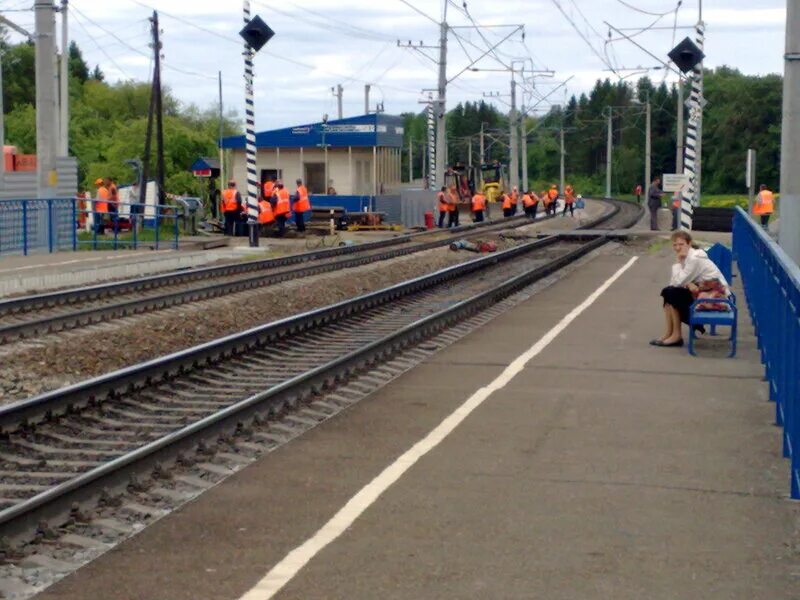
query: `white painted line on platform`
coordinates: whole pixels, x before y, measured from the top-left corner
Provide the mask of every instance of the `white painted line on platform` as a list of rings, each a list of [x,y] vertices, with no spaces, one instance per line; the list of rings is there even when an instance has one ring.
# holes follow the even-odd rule
[[[495,391],[499,391],[521,373],[527,364],[540,353],[579,316],[587,309],[636,262],[637,257],[633,257],[580,304],[576,307],[532,346],[514,360],[488,385],[478,390],[425,437],[403,454],[358,492],[320,529],[310,538],[292,551],[269,571],[255,586],[242,596],[239,600],[269,600],[297,575],[311,559],[348,529],[363,512],[368,508],[393,484],[421,458],[433,449],[451,433],[475,410],[483,404]]]

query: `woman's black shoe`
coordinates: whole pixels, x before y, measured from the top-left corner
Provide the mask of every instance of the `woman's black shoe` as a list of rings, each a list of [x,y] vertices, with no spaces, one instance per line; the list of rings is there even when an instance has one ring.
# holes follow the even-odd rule
[[[685,344],[682,339],[681,339],[674,342],[666,343],[660,340],[656,340],[650,341],[652,345],[660,347],[681,347]]]

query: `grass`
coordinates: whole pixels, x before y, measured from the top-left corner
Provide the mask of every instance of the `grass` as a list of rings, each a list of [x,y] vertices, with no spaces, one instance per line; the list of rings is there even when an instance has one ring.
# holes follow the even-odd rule
[[[162,224],[159,229],[159,247],[168,248],[172,247],[175,239],[175,230],[174,225],[170,223],[169,225]],[[156,239],[156,232],[154,228],[141,228],[136,235],[136,240],[139,245],[154,244]],[[97,234],[97,249],[112,249],[114,246],[114,236],[111,229],[107,227],[106,234]],[[94,234],[91,232],[82,232],[78,233],[78,249],[93,250],[93,246]],[[119,248],[132,248],[134,239],[133,232],[129,231],[119,232],[117,236],[117,243]]]

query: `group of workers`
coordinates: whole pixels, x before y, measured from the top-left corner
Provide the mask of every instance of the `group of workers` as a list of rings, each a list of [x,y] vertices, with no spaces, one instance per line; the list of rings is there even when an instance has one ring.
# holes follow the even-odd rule
[[[552,185],[549,190],[542,191],[538,196],[535,191],[527,191],[520,195],[516,185],[511,192],[502,194],[500,201],[504,217],[509,218],[517,214],[521,200],[523,211],[528,218],[535,220],[540,202],[544,205],[545,214],[555,215],[557,210],[557,201],[560,195],[556,185]],[[458,209],[459,197],[454,187],[448,188],[444,185],[437,195],[439,216],[438,223],[439,229],[444,227],[447,219],[447,227],[459,226],[459,213]],[[477,190],[471,199],[471,210],[474,222],[484,222],[487,206],[487,199],[482,190]],[[567,185],[564,190],[564,205],[562,216],[566,216],[568,211],[573,217],[576,203],[582,204],[582,197],[575,194],[572,185]]]
[[[274,224],[276,237],[281,237],[285,235],[287,222],[293,213],[297,232],[302,233],[306,232],[305,221],[306,212],[312,211],[308,189],[300,178],[296,180],[296,192],[292,196],[281,180],[272,177],[263,183],[261,196],[258,203],[258,211],[257,222],[263,235],[268,235]],[[224,219],[224,230],[226,235],[235,236],[236,223],[248,223],[248,214],[247,203],[243,201],[234,180],[230,180],[227,187],[221,195],[221,213]]]

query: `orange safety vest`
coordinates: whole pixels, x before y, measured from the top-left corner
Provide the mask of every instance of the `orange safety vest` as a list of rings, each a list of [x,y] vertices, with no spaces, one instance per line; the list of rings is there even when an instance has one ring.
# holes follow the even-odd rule
[[[294,205],[294,212],[306,212],[311,210],[311,206],[307,189],[305,185],[300,185],[297,189],[297,199]]]
[[[502,206],[503,210],[507,210],[512,208],[513,205],[511,196],[507,194],[503,194],[502,199]]]
[[[673,196],[672,207],[676,209],[676,208],[680,208],[682,200],[682,195],[678,190]]]
[[[266,200],[261,200],[259,203],[259,208],[258,223],[263,224],[268,224],[274,222],[275,220],[271,203]]]
[[[549,195],[546,191],[542,191],[541,196],[540,196],[545,205],[549,205],[553,202]]]
[[[454,212],[458,211],[458,196],[456,192],[451,189],[448,193],[448,212]]]
[[[512,191],[511,196],[512,206],[516,206],[518,204],[519,194],[517,191]]]
[[[756,201],[753,206],[753,214],[757,215],[772,214],[774,210],[774,196],[772,191],[768,190],[761,190],[758,195]]]
[[[263,185],[263,195],[265,199],[269,200],[272,196],[275,188],[275,184],[271,181],[266,181]]]
[[[94,205],[94,211],[100,213],[108,213],[108,205],[109,193],[108,189],[104,186],[100,186],[97,191],[97,199]]]
[[[642,193],[642,187],[641,185],[637,185],[635,189],[635,195],[640,196]]]
[[[535,194],[531,192],[531,193],[523,195],[523,205],[525,208],[529,208],[534,205],[538,203],[539,199]]]
[[[449,204],[445,195],[445,193],[440,191],[437,195],[438,207],[438,212],[449,212]]]
[[[557,190],[552,188],[548,191],[548,195],[551,201],[551,202],[557,200],[559,194]]]
[[[274,211],[276,217],[289,214],[291,212],[290,205],[290,194],[286,188],[277,189],[277,200]]]
[[[229,188],[222,191],[222,212],[232,212],[238,210],[238,204],[236,198],[237,190]]]
[[[575,197],[573,189],[571,187],[567,187],[565,191],[565,203],[568,204],[573,204],[575,201]]]
[[[486,199],[484,195],[480,193],[473,195],[472,202],[472,212],[476,212],[485,210],[486,206]]]

